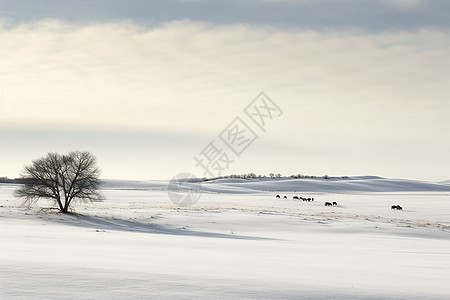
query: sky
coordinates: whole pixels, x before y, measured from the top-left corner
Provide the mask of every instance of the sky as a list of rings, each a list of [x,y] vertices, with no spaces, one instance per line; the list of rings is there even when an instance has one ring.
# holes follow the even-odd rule
[[[23,166],[49,152],[90,151],[96,156],[104,178],[147,180],[154,179],[169,179],[179,173],[188,172],[198,177],[250,173],[266,175],[270,173],[341,176],[366,175],[423,180],[436,182],[450,179],[450,17],[450,2],[442,0],[280,0],[208,1],[204,0],[132,1],[0,0],[0,176],[18,177]]]

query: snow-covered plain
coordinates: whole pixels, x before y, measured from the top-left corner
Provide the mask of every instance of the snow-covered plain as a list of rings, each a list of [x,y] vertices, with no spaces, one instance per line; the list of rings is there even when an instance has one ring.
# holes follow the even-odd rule
[[[342,180],[307,179],[271,180],[219,180],[202,184],[203,194],[195,206],[178,208],[169,200],[164,181],[140,182],[106,181],[104,193],[106,198],[105,202],[76,205],[74,214],[62,214],[46,209],[47,201],[31,210],[19,207],[20,202],[11,196],[16,186],[0,184],[0,265],[0,299],[309,299],[450,299],[450,187],[449,183],[432,184],[421,182],[365,177]],[[313,202],[293,200],[293,195],[314,198]],[[400,204],[404,211],[390,210],[393,204]],[[324,207],[325,201],[338,202],[338,206]],[[286,195],[289,199],[276,199],[275,194]]]

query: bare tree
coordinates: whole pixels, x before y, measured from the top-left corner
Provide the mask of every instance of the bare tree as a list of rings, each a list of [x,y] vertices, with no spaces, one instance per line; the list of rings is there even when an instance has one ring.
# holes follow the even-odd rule
[[[100,188],[100,171],[97,165],[96,159],[90,152],[81,152],[77,151],[62,155],[55,153],[49,153],[44,157],[39,159],[33,160],[31,164],[25,167],[20,176],[29,180],[15,192],[13,196],[25,199],[25,204],[30,205],[41,199],[47,199],[54,200],[61,212],[67,213],[70,206],[75,200],[84,201],[101,201],[103,197],[99,190]]]

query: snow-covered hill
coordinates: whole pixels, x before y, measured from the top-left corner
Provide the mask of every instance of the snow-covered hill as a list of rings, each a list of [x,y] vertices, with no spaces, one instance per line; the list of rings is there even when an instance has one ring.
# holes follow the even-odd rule
[[[220,193],[246,193],[259,191],[288,192],[393,192],[443,192],[450,191],[450,185],[445,182],[437,183],[433,183],[421,181],[401,179],[391,179],[374,176],[357,176],[359,177],[341,178],[333,178],[327,179],[321,178],[273,178],[251,179],[220,179],[202,182],[201,185],[190,183],[186,186],[199,186],[204,191]],[[166,190],[169,181],[160,180],[154,181],[103,180],[103,187],[110,189],[136,189],[159,190]]]

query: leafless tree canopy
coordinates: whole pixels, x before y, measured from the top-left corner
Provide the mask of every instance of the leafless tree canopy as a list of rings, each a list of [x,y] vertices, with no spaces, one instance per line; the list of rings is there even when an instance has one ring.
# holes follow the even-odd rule
[[[99,176],[100,172],[95,158],[90,152],[80,152],[76,151],[63,155],[56,153],[48,153],[47,156],[33,161],[30,165],[24,167],[21,176],[30,180],[15,192],[15,196],[21,198],[25,199],[25,203],[29,205],[40,199],[50,199],[56,202],[60,211],[66,214],[72,202],[76,200],[87,201],[99,201],[104,199],[99,190],[100,184]]]

